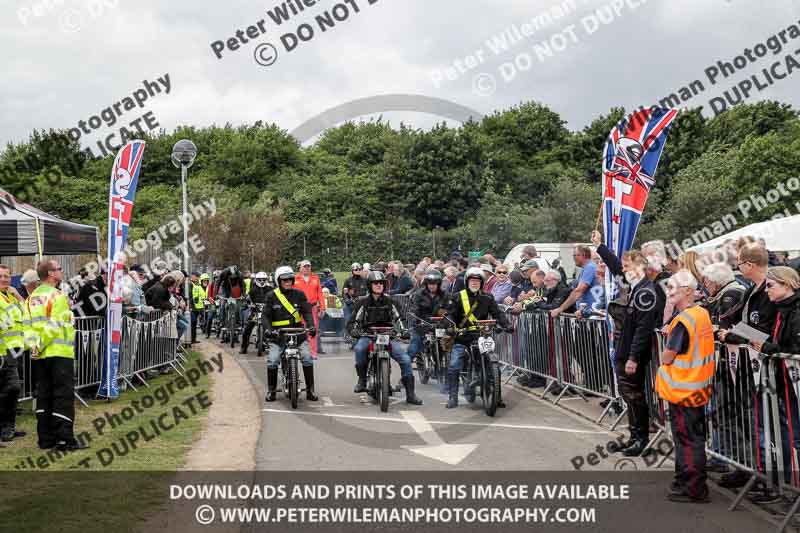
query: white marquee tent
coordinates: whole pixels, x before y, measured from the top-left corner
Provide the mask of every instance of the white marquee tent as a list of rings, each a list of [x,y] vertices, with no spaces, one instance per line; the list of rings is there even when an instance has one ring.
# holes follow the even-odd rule
[[[690,248],[692,250],[700,252],[713,249],[730,239],[737,239],[742,236],[752,236],[756,238],[764,238],[768,250],[773,251],[800,252],[800,214],[773,220],[751,224],[727,234],[723,235]]]

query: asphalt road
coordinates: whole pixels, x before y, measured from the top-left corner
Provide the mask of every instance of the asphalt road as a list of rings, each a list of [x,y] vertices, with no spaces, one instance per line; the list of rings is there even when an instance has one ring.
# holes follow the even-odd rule
[[[262,401],[262,427],[256,453],[256,469],[263,471],[484,471],[529,472],[532,479],[555,480],[561,475],[574,475],[580,462],[580,472],[591,472],[595,480],[611,476],[613,471],[639,470],[641,482],[636,489],[645,495],[655,516],[661,516],[680,531],[760,531],[770,527],[761,517],[747,510],[726,511],[731,499],[720,493],[713,493],[711,505],[676,504],[665,500],[664,494],[671,477],[672,463],[668,461],[660,471],[640,460],[634,461],[606,451],[608,444],[620,436],[520,390],[504,387],[503,396],[508,406],[492,418],[485,415],[479,402],[471,406],[461,395],[459,408],[452,410],[445,409],[446,398],[434,381],[427,385],[417,384],[417,393],[425,403],[421,406],[406,405],[404,391],[396,394],[387,413],[381,413],[377,404],[362,395],[352,393],[355,377],[352,353],[344,343],[325,338],[326,352],[314,363],[319,402],[308,402],[303,393],[297,410],[292,409],[287,398],[279,392],[277,402],[263,402],[266,385],[266,362],[251,349],[249,355],[236,357],[256,388]],[[399,367],[392,365],[392,384],[399,380]],[[674,522],[686,519],[682,527]]]

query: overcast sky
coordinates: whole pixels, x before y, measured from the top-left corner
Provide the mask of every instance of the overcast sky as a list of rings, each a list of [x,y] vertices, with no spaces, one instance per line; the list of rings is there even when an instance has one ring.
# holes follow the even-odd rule
[[[279,1],[227,1],[11,0],[0,23],[4,81],[0,88],[0,143],[24,140],[34,128],[71,128],[138,90],[144,79],[154,81],[168,72],[172,90],[146,101],[145,108],[126,111],[117,124],[83,136],[82,141],[91,141],[99,133],[108,134],[150,110],[161,126],[170,130],[179,125],[243,124],[261,120],[276,123],[289,131],[328,109],[358,98],[400,93],[442,98],[485,114],[528,100],[538,100],[561,114],[571,130],[580,129],[613,105],[632,107],[651,104],[695,80],[702,80],[706,90],[687,103],[705,106],[725,89],[779,61],[800,48],[800,38],[789,42],[778,55],[769,54],[712,87],[703,71],[720,60],[728,61],[800,19],[799,0],[574,0],[577,9],[497,56],[485,42],[514,24],[520,27],[559,2],[528,0],[371,0],[348,0],[349,18],[322,33],[314,18],[342,2],[323,0],[278,27],[267,14]],[[754,90],[749,101],[772,98],[800,107],[799,71],[763,91]],[[266,33],[217,58],[209,44],[232,37],[263,19]],[[484,61],[452,81],[433,82],[434,73],[470,56]],[[306,22],[316,30],[313,38],[287,53],[279,37]],[[400,120],[425,128],[442,117],[406,112],[384,114],[395,123]],[[590,14],[596,9],[612,5],[622,6],[620,15],[594,31]],[[263,42],[275,45],[279,55],[272,66],[259,66],[254,59],[254,48]],[[533,45],[545,41],[566,47],[540,62]],[[508,82],[504,78],[515,59],[525,69]],[[569,36],[570,24],[578,43]]]

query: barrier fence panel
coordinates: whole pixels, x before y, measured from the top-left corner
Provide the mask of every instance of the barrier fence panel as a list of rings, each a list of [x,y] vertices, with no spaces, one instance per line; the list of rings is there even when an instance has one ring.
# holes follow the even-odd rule
[[[545,313],[539,312],[525,312],[517,314],[506,310],[506,316],[515,328],[512,334],[502,333],[497,335],[497,354],[499,362],[504,366],[543,378],[547,384],[552,383],[558,379],[557,369],[551,360],[554,348],[549,316]]]
[[[148,370],[171,366],[178,371],[177,330],[174,312],[153,311],[123,318],[122,339],[118,372],[118,377],[132,386],[130,379],[134,374],[142,378],[141,373]],[[100,385],[102,379],[103,361],[105,354],[106,333],[104,317],[79,317],[74,320],[75,333],[74,344],[74,390]],[[35,395],[35,361],[31,360],[30,354],[26,352],[18,361],[21,383],[20,401],[33,399]],[[79,400],[86,403],[75,393]]]
[[[759,462],[759,470],[768,462],[772,455],[764,452],[768,450],[774,450],[773,470],[776,475],[766,477],[768,483],[776,482],[780,493],[789,500],[793,498],[793,502],[780,528],[785,528],[800,506],[800,477],[798,455],[800,451],[800,391],[800,355],[781,354],[766,359],[760,367],[754,364],[750,365],[755,373],[757,368],[762,374],[762,401],[763,412],[760,408],[756,413],[769,412],[772,424],[767,424],[767,416],[761,416],[758,420],[764,420],[763,431],[765,435],[773,435],[772,442],[776,443],[770,447],[758,448],[758,458],[764,457],[767,461]],[[771,442],[767,437],[765,443]]]
[[[18,369],[20,378],[21,388],[20,395],[17,401],[31,400],[34,396],[34,379],[32,362],[29,352],[25,352],[18,360]]]
[[[100,384],[105,346],[105,318],[94,316],[94,317],[75,318],[75,340],[74,344],[75,362],[75,389],[79,389]]]
[[[758,444],[757,410],[761,399],[760,388],[761,372],[754,373],[750,358],[750,350],[745,347],[740,348],[717,344],[717,364],[714,377],[713,390],[707,409],[709,426],[707,449],[710,455],[726,462],[741,470],[751,473],[758,472],[758,453],[755,448]]]
[[[608,353],[607,328],[604,320],[595,318],[579,319],[574,316],[561,314],[556,320],[561,332],[561,355],[559,359],[562,363],[561,384],[583,392],[613,400],[613,377]]]
[[[404,294],[392,295],[391,297],[399,312],[403,323],[407,328],[411,328],[415,326],[417,321],[409,314],[413,312],[412,305],[412,293],[408,294]]]
[[[139,313],[134,316],[125,316],[123,320],[123,335],[121,352],[120,373],[131,385],[129,378],[135,375],[143,381],[142,373],[149,370],[170,366],[177,370],[178,338],[176,322],[176,311],[152,311],[145,313]]]
[[[656,376],[660,362],[660,355],[664,347],[665,338],[661,331],[656,331],[653,337],[652,354],[647,373],[647,378],[645,382],[644,392],[645,400],[648,406],[649,416],[651,426],[655,426],[658,431],[651,441],[657,441],[660,435],[664,433],[668,428],[666,409],[664,403],[658,396],[655,389]]]

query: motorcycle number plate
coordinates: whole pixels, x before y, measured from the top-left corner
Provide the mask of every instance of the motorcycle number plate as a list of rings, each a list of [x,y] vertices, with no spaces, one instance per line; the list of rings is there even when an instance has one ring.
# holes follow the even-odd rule
[[[491,338],[480,338],[478,342],[479,350],[483,354],[495,351],[495,341]]]
[[[377,334],[376,344],[383,346],[388,346],[390,341],[389,340],[389,335],[383,334],[379,334],[378,336]]]
[[[435,331],[435,334],[437,338],[442,338],[446,337],[446,330],[441,328],[437,328]]]

